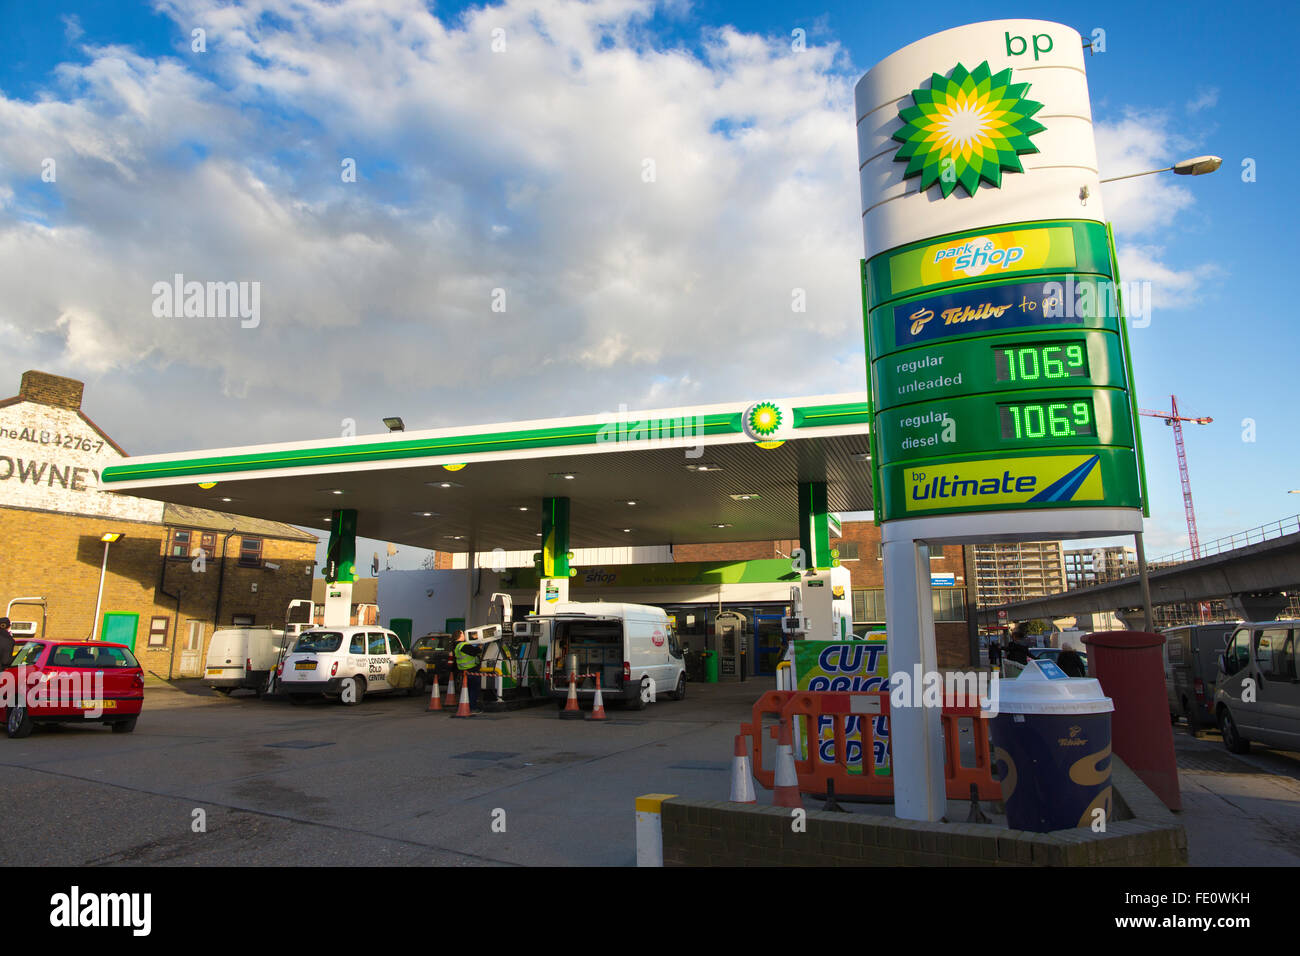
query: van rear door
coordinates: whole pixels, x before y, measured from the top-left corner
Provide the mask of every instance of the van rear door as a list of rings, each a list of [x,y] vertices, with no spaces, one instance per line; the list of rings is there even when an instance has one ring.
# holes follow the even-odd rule
[[[205,678],[210,679],[238,679],[245,677],[245,664],[248,648],[248,632],[242,629],[223,629],[215,632],[210,642],[205,667]]]

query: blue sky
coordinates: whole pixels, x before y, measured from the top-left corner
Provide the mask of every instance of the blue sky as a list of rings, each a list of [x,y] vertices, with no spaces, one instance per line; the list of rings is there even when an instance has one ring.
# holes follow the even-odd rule
[[[14,372],[33,366],[86,379],[92,415],[132,453],[333,435],[346,417],[367,425],[398,406],[411,427],[594,411],[591,393],[641,407],[749,397],[716,370],[729,362],[757,370],[748,392],[779,376],[795,394],[863,388],[861,325],[854,304],[857,261],[852,83],[881,57],[927,34],[974,20],[1029,16],[1105,32],[1106,51],[1086,63],[1105,177],[1208,152],[1224,157],[1220,172],[1200,178],[1146,177],[1106,197],[1128,279],[1150,280],[1156,303],[1150,326],[1130,331],[1140,406],[1213,416],[1212,426],[1188,426],[1187,449],[1202,541],[1300,512],[1300,452],[1293,400],[1297,337],[1293,314],[1295,106],[1287,95],[1298,15],[1290,5],[1198,3],[877,4],[679,3],[628,12],[626,4],[483,7],[437,4],[441,33],[421,20],[418,5],[392,0],[384,17],[355,7],[263,0],[261,16],[197,1],[0,4],[0,261],[0,335]],[[154,327],[136,317],[152,280],[181,271],[198,278],[260,278],[271,315],[263,330]],[[1186,546],[1172,436],[1161,422],[1143,419],[1153,512],[1147,549],[1153,556]],[[654,154],[662,174],[654,206],[608,170]],[[764,303],[792,285],[808,287],[813,304],[803,327]],[[517,54],[504,75],[485,48],[493,24],[503,24]],[[571,62],[554,64],[529,41],[528,24],[541,22]],[[485,318],[472,305],[499,284],[522,306]],[[787,55],[792,29],[805,29],[810,53],[792,66]],[[339,156],[357,160],[359,191],[339,184]],[[61,158],[58,184],[40,181],[40,158]],[[190,29],[207,28],[209,55],[190,51]],[[775,271],[771,290],[733,291]],[[760,333],[739,347],[734,332],[748,325]],[[639,329],[619,328],[612,315],[635,316]],[[1242,161],[1253,160],[1257,181],[1243,182]]]

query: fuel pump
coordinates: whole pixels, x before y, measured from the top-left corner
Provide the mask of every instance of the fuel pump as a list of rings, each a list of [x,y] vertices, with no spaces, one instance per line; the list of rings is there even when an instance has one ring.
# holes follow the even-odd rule
[[[791,613],[783,623],[783,630],[794,639],[845,640],[852,636],[851,576],[849,571],[841,566],[828,569],[811,569],[804,572],[797,587],[791,588]]]

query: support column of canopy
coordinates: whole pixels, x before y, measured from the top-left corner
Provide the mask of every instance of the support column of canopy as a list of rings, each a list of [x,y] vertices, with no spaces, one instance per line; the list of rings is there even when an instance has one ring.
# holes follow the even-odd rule
[[[357,511],[353,509],[337,509],[332,512],[329,542],[324,566],[325,596],[323,624],[327,627],[345,627],[351,622],[352,590],[357,577],[355,567]]]
[[[570,499],[566,497],[550,497],[543,500],[542,519],[542,542],[538,608],[541,614],[551,613],[547,609],[569,600],[570,564]]]
[[[830,536],[830,520],[827,503],[827,482],[799,482],[799,514],[800,546],[804,553],[807,568],[826,569],[832,567]]]

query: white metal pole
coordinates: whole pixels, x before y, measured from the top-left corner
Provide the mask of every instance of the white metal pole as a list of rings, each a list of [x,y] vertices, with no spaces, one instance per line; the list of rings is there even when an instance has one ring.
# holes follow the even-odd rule
[[[99,619],[106,568],[110,542],[104,541],[104,551],[96,603],[94,614],[92,618],[89,640],[96,640],[95,634]]]
[[[915,686],[928,674],[939,673],[931,597],[929,547],[909,537],[889,541],[890,524],[886,524],[883,545],[883,565],[887,619],[887,645],[891,675],[903,674]],[[942,746],[941,708],[911,705],[922,703],[921,685],[912,687],[905,707],[890,706],[890,732],[893,765],[895,816],[902,819],[938,821],[947,813]]]

